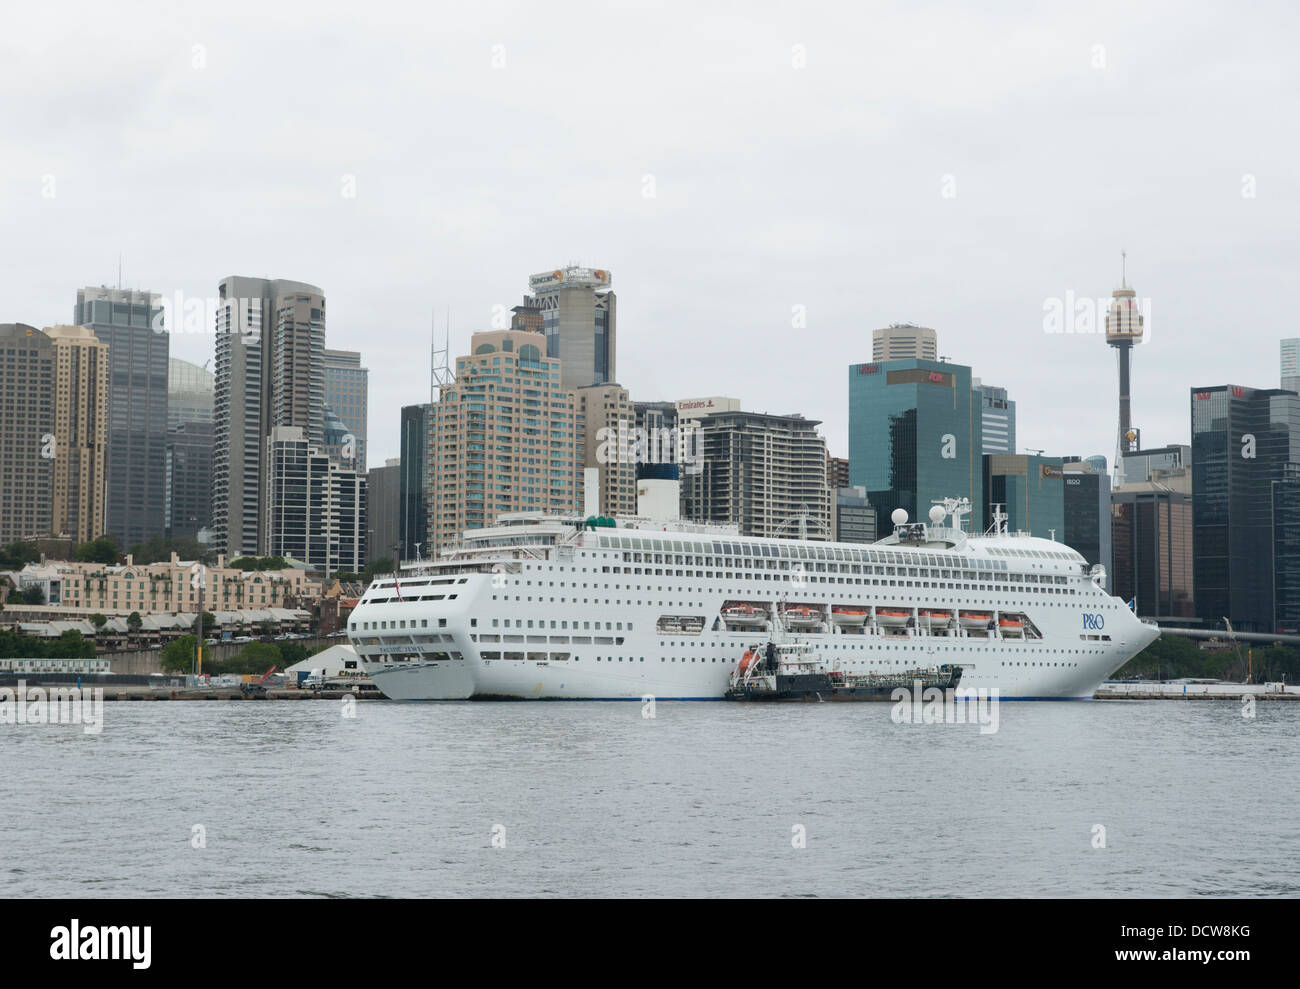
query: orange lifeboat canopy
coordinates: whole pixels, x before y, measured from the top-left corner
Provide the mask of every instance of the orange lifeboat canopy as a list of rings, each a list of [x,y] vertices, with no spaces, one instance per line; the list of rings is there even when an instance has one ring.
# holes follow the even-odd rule
[[[739,666],[739,672],[742,676],[756,657],[753,650],[747,650],[742,659]]]

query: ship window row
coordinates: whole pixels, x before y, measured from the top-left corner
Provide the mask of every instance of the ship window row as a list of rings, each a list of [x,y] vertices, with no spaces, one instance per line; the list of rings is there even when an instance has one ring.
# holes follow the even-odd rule
[[[357,631],[359,623],[362,630],[373,630],[404,629],[429,628],[429,619],[420,619],[418,627],[415,619],[407,620],[394,620],[372,621],[358,623],[354,621],[350,623],[350,630]],[[447,627],[447,618],[439,618],[437,622],[437,627]]]
[[[818,560],[869,563],[912,564],[938,566],[968,561],[982,569],[1008,569],[1008,564],[1001,560],[969,560],[965,555],[950,551],[868,549],[831,545],[815,545],[786,540],[768,543],[755,541],[734,542],[681,540],[668,541],[649,537],[601,536],[600,543],[602,548],[649,552],[659,556],[670,554],[722,557],[771,558],[793,560]],[[1055,554],[1064,559],[1072,559],[1064,554]]]
[[[654,559],[641,560],[641,554],[623,554],[623,563],[662,563],[692,567],[704,566],[729,568],[719,572],[711,570],[667,570],[655,568],[604,566],[601,571],[605,573],[668,576],[702,577],[706,578],[721,577],[731,579],[737,570],[754,569],[798,575],[813,573],[836,573],[860,575],[905,576],[950,580],[975,581],[990,583],[1014,582],[1068,584],[1069,578],[1063,575],[994,572],[962,569],[938,569],[919,567],[824,564],[814,564],[806,568],[797,563],[792,567],[785,561],[766,561],[765,565],[742,559],[724,559],[716,561],[706,558],[672,556],[665,559],[656,554]]]
[[[534,628],[534,620],[527,620],[519,619],[499,619],[493,618],[492,623],[493,628],[503,627],[526,628],[530,629]],[[567,620],[550,620],[549,629],[557,629],[557,621],[559,629],[570,629],[570,624]],[[604,622],[605,631],[624,630],[624,622]],[[588,631],[592,630],[593,623],[589,621],[581,622],[581,628]],[[545,620],[538,619],[536,626],[539,630],[547,627]],[[576,631],[580,626],[579,621],[574,620],[571,627]],[[596,630],[601,630],[602,624],[597,620],[594,624]],[[633,630],[633,622],[626,622],[628,632]],[[477,619],[471,619],[471,627],[477,627]],[[497,600],[495,595],[492,600]]]

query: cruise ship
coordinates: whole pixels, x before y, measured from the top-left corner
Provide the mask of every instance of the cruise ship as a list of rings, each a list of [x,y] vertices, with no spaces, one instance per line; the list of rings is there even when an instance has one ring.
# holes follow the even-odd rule
[[[1160,634],[1104,589],[1104,571],[1058,541],[1006,531],[1004,515],[983,536],[965,533],[961,519],[970,504],[949,499],[931,509],[928,522],[909,522],[905,510],[895,510],[893,534],[872,544],[740,536],[734,528],[646,518],[602,518],[524,513],[504,515],[487,527],[467,531],[435,561],[404,565],[400,574],[374,579],[348,620],[348,635],[366,672],[387,697],[397,700],[444,700],[473,698],[721,700],[746,649],[765,643],[778,621],[824,659],[826,667],[850,673],[892,672],[957,663],[963,668],[960,690],[996,689],[1001,699],[1082,699]]]

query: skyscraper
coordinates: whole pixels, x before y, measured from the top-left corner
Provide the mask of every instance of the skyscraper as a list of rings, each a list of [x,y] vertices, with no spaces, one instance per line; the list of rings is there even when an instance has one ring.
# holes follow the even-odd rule
[[[117,538],[124,549],[165,532],[165,482],[168,411],[168,366],[170,343],[159,295],[152,292],[101,287],[78,289],[72,323],[90,327],[98,338],[108,345],[109,387],[105,530]]]
[[[1285,390],[1300,392],[1300,338],[1288,338],[1280,341],[1280,368],[1281,388]]]
[[[367,563],[372,564],[386,558],[392,561],[395,569],[398,563],[397,556],[400,550],[398,521],[400,506],[401,461],[397,458],[388,458],[383,467],[373,468],[366,473],[367,489],[366,517],[367,523]]]
[[[582,508],[584,425],[575,392],[562,385],[562,361],[543,354],[544,340],[532,331],[504,330],[472,334],[469,354],[456,360],[455,383],[443,388],[432,410],[429,432],[429,527],[426,555],[435,556],[466,529],[490,526],[501,513],[525,511],[574,512]]]
[[[1223,385],[1191,391],[1193,526],[1196,615],[1205,622],[1218,622],[1226,616],[1237,631],[1274,632],[1280,625],[1279,616],[1294,615],[1300,602],[1286,596],[1298,590],[1290,576],[1300,564],[1292,555],[1286,510],[1293,505],[1291,480],[1300,466],[1300,395],[1288,391]]]
[[[89,327],[60,325],[46,328],[45,332],[54,344],[56,358],[55,381],[55,424],[56,454],[54,458],[52,533],[70,538],[72,547],[103,534],[105,521],[106,448],[108,432],[109,348]]]
[[[351,436],[356,470],[366,471],[366,448],[368,409],[368,369],[361,366],[361,356],[359,352],[325,349],[324,354],[324,401],[342,421],[346,434]],[[346,442],[341,447],[349,446]]]
[[[214,549],[230,556],[264,554],[262,511],[266,505],[264,481],[267,440],[275,427],[296,427],[302,430],[303,441],[319,449],[324,441],[324,383],[325,300],[320,288],[304,283],[229,276],[220,282],[215,332],[216,342],[214,405],[213,502]]]
[[[977,378],[972,381],[979,395],[981,408],[981,445],[983,454],[1013,454],[1017,452],[1016,439],[1016,403],[1008,398],[1007,389],[984,384]]]
[[[895,360],[914,359],[934,361],[938,359],[937,332],[933,329],[902,323],[873,331],[873,345],[872,360],[878,362]]]
[[[1189,491],[1176,490],[1158,480],[1133,480],[1113,490],[1110,496],[1113,563],[1110,574],[1112,592],[1126,602],[1133,601],[1136,613],[1144,617],[1187,620],[1195,617],[1195,596],[1193,542],[1193,500]]]
[[[399,561],[416,559],[418,542],[422,556],[428,528],[427,507],[428,474],[427,437],[432,405],[426,404],[401,407],[400,474],[398,529],[401,548]]]
[[[1070,547],[1082,555],[1089,565],[1101,564],[1107,573],[1107,590],[1113,588],[1113,570],[1110,478],[1106,471],[1104,458],[1099,457],[1081,461],[1067,461],[1063,468],[1064,512],[1064,530],[1059,536]]]
[[[204,368],[173,357],[169,362],[168,385],[168,433],[166,452],[166,535],[170,538],[185,537],[198,539],[212,525],[214,375]]]
[[[200,422],[212,424],[213,418],[215,376],[203,367],[181,359],[171,358],[168,362],[168,408],[167,427],[171,430],[186,422]]]
[[[971,368],[961,365],[919,360],[904,360],[849,366],[849,451],[851,483],[866,488],[869,499],[884,519],[899,507],[905,509],[913,520],[924,519],[933,502],[949,497],[970,499],[972,525],[985,517],[980,400],[971,386]]]
[[[995,454],[983,456],[984,498],[984,528],[992,527],[993,506],[1002,504],[1007,517],[1005,521],[1009,532],[1027,532],[1037,537],[1065,541],[1065,503],[1062,458],[1020,454]],[[929,504],[920,507],[928,512]]]
[[[572,389],[616,381],[616,296],[610,289],[612,275],[606,270],[571,266],[531,276],[529,280],[530,296],[525,297],[524,307],[516,307],[515,316],[526,326],[531,310],[541,310],[546,356],[561,359],[563,370],[562,387]]]
[[[51,528],[54,461],[57,451],[55,436],[55,345],[46,334],[28,324],[0,324],[0,542],[48,536]]]

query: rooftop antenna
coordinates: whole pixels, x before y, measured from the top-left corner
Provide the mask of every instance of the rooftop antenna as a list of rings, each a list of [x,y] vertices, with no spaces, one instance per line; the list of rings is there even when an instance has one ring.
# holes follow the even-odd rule
[[[1122,266],[1122,283],[1121,287],[1127,288],[1126,279],[1126,250],[1121,250]]]
[[[440,398],[444,390],[454,384],[454,375],[450,367],[450,348],[449,309],[448,307],[446,335],[444,339],[444,345],[441,349],[437,347],[435,315],[431,341],[431,380],[430,403],[436,404],[435,391]]]
[[[121,290],[122,286],[122,256],[119,252],[118,275],[118,289]]]

